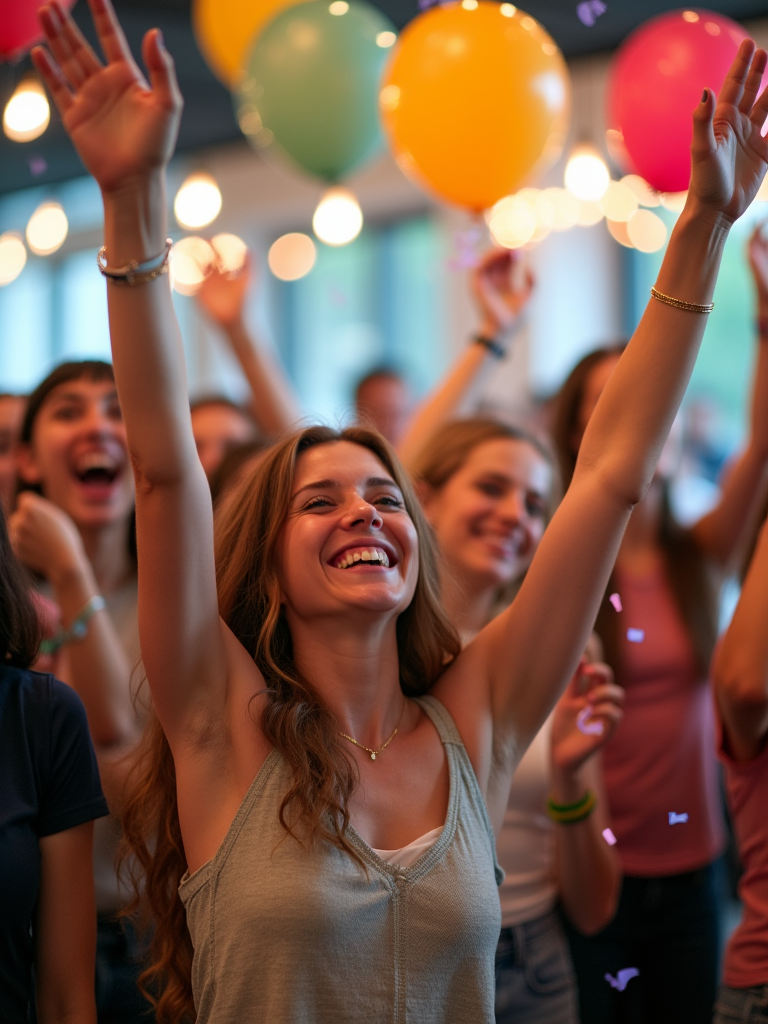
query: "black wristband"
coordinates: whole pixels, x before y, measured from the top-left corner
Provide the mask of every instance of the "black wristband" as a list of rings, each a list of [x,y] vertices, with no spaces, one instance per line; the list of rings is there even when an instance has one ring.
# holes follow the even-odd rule
[[[478,334],[473,336],[471,340],[475,344],[483,345],[492,355],[498,359],[503,359],[506,355],[506,349],[498,342],[493,338]]]

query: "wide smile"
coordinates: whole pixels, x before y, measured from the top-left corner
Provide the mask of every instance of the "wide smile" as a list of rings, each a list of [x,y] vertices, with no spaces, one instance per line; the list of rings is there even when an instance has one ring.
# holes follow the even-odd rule
[[[72,466],[72,472],[75,479],[87,494],[94,498],[103,498],[112,494],[115,488],[120,482],[125,469],[125,463],[107,451],[100,450],[85,452],[76,458]]]
[[[349,545],[332,556],[328,563],[333,568],[346,571],[375,570],[382,571],[393,567],[399,562],[391,547],[378,544],[361,544]]]

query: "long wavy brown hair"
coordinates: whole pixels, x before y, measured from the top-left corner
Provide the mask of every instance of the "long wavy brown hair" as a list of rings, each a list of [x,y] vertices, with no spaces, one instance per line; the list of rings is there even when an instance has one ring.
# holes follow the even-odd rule
[[[401,686],[407,696],[425,694],[459,650],[459,640],[438,599],[437,557],[431,533],[406,474],[387,442],[374,431],[357,428],[336,431],[326,427],[310,427],[287,437],[268,451],[222,506],[216,518],[215,547],[220,615],[251,656],[265,679],[267,700],[261,719],[261,730],[290,766],[292,781],[279,812],[283,827],[306,843],[329,842],[355,857],[345,835],[349,820],[349,800],[358,782],[354,762],[339,742],[337,722],[310,682],[300,674],[294,662],[292,640],[280,599],[280,587],[276,566],[276,547],[288,512],[297,459],[306,449],[345,440],[368,449],[380,460],[400,488],[419,540],[419,571],[413,599],[399,617],[396,628]],[[187,868],[177,810],[175,772],[170,747],[154,713],[145,733],[123,813],[124,862],[131,866],[136,894],[130,911],[148,938],[149,964],[140,981],[155,1006],[158,1024],[195,1019],[191,985],[192,948],[177,887]]]
[[[690,639],[699,671],[704,676],[708,671],[717,636],[717,597],[719,581],[717,574],[696,542],[692,532],[677,522],[672,511],[669,486],[666,480],[663,484],[660,522],[657,540],[663,555],[666,578]],[[577,449],[574,443],[579,426],[579,416],[582,400],[591,372],[606,358],[620,355],[626,346],[620,343],[613,346],[597,349],[587,355],[574,367],[558,395],[552,431],[561,467],[565,487],[569,486],[576,465]],[[618,586],[613,571],[594,626],[604,645],[605,659],[613,668],[620,683],[622,678],[622,643],[619,617],[606,599]]]

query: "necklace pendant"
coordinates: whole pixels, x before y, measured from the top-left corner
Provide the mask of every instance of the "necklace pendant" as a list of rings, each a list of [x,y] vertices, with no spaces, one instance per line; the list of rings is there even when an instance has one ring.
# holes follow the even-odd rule
[[[375,760],[376,758],[376,754],[375,752],[371,752],[371,760]]]

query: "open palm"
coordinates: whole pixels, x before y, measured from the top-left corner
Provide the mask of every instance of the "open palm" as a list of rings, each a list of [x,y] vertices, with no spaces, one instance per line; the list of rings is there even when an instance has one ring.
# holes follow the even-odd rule
[[[182,103],[170,57],[164,49],[158,31],[151,31],[144,39],[143,56],[150,75],[151,89],[134,61],[109,0],[89,0],[99,39],[107,61],[106,66],[100,62],[68,14],[56,3],[46,4],[39,14],[50,51],[40,47],[32,51],[35,63],[49,88],[60,112],[65,126],[85,166],[106,193],[135,178],[139,178],[165,165],[170,158],[175,143]]]
[[[704,100],[694,115],[691,191],[701,203],[732,223],[744,212],[756,195],[768,167],[768,141],[760,134],[768,116],[768,88],[758,98],[758,92],[768,58],[764,50],[756,50],[752,40],[744,40],[720,92],[715,107],[712,92],[706,91]]]

